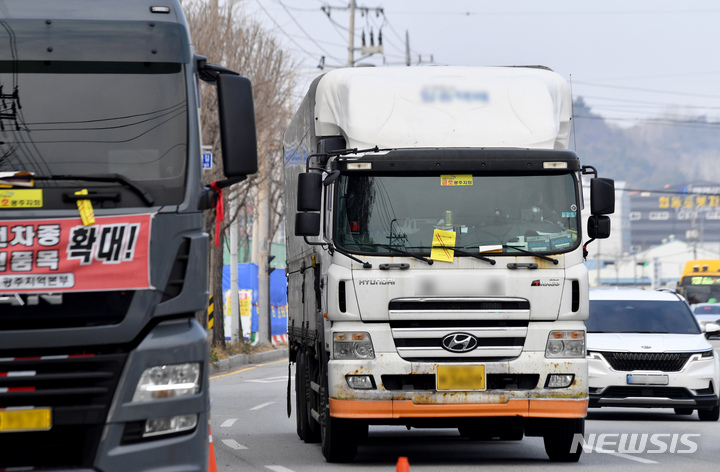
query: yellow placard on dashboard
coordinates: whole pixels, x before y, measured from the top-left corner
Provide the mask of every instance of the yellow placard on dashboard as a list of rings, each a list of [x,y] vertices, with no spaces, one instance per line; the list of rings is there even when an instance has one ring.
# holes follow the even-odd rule
[[[458,174],[456,175],[441,175],[441,186],[473,186],[473,176],[470,174]]]
[[[4,190],[0,189],[0,209],[25,208],[41,208],[43,205],[43,195],[41,189],[10,189]]]

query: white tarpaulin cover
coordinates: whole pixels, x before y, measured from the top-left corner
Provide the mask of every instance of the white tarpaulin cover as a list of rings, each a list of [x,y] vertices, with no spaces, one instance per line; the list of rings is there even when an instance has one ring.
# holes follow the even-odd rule
[[[316,135],[321,136],[344,135],[348,148],[465,147],[506,147],[564,149],[568,148],[571,112],[571,93],[567,83],[559,74],[543,68],[517,67],[448,67],[391,67],[338,69],[325,74],[318,84],[316,99]]]

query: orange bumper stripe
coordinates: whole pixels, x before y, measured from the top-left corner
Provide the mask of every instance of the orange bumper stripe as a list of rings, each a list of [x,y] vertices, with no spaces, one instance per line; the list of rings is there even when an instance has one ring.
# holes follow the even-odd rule
[[[588,400],[529,400],[529,417],[558,418],[582,418],[587,416]]]
[[[510,400],[506,403],[438,404],[417,404],[409,400],[395,401],[389,400],[383,401],[347,400],[329,399],[331,416],[339,418],[370,419],[427,418],[470,417],[508,417],[512,416],[556,418],[580,418],[586,416],[588,404],[587,400],[528,400],[522,399]]]

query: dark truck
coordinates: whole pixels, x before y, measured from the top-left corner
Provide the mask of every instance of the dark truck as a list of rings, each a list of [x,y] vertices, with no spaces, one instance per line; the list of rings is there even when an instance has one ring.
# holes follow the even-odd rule
[[[208,236],[204,231],[204,212],[217,203],[217,191],[257,171],[257,152],[251,82],[194,54],[187,23],[178,0],[84,0],[52,1],[0,0],[0,470],[146,471],[153,470],[205,471],[208,467],[209,413],[207,333],[194,316],[208,304]],[[198,88],[201,79],[217,85],[224,169],[227,180],[203,186]]]

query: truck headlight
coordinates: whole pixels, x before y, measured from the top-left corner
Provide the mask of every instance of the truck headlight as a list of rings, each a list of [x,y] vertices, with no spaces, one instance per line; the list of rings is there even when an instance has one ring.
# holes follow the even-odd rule
[[[191,395],[198,393],[201,387],[201,370],[200,363],[183,363],[185,364],[166,365],[156,366],[145,370],[142,375],[136,387],[132,402],[145,402],[163,399],[179,397]]]
[[[550,331],[546,345],[545,358],[583,358],[586,356],[585,349],[585,331]]]
[[[370,335],[365,332],[338,332],[333,334],[333,358],[346,360],[351,359],[375,359],[374,351]]]

